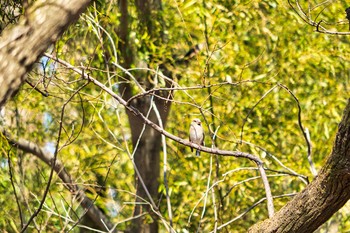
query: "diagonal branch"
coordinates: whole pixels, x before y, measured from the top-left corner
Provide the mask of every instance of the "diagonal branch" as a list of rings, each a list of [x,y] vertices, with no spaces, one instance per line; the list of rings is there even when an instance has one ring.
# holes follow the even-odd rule
[[[101,229],[109,228],[107,229],[112,229],[113,225],[98,207],[94,205],[93,201],[85,195],[84,191],[76,184],[62,162],[57,158],[54,164],[54,170],[65,185],[65,186],[72,194],[76,196],[80,204],[83,209],[87,210],[87,214]],[[36,144],[32,142],[22,139],[15,140],[11,135],[3,130],[1,131],[6,137],[10,144],[25,152],[30,153],[37,157],[44,162],[49,166],[52,167],[53,155],[49,153],[47,153],[40,147]]]
[[[30,71],[33,65],[38,58],[51,44],[55,42],[70,24],[77,20],[79,16],[87,7],[90,2],[89,0],[49,0],[45,1],[35,1],[33,5],[27,10],[25,15],[20,20],[18,26],[4,30],[1,37],[0,46],[0,56],[2,60],[0,64],[0,107],[2,107],[11,96],[14,95],[26,78],[26,73]]]
[[[263,165],[263,161],[256,156],[245,152],[237,151],[233,151],[221,150],[217,148],[212,148],[199,145],[192,143],[189,141],[176,136],[168,132],[145,116],[137,109],[133,107],[128,105],[126,101],[112,90],[88,74],[76,67],[67,62],[49,54],[45,53],[45,57],[46,56],[56,61],[71,70],[79,74],[83,78],[90,81],[107,93],[125,107],[127,111],[139,118],[146,124],[165,136],[183,145],[188,146],[201,151],[213,154],[224,156],[231,156],[239,158],[245,158],[250,160],[254,162],[258,166],[265,190],[266,194],[269,217],[271,218],[273,216],[274,212],[273,202],[270,188]]]

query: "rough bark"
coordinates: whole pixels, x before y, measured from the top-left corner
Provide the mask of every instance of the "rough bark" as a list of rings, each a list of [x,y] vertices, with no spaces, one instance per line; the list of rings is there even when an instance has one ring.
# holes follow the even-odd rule
[[[0,67],[0,108],[4,105],[9,98],[14,95],[24,81],[27,73],[31,70],[32,66],[39,57],[51,44],[55,42],[68,26],[77,19],[81,13],[85,10],[90,1],[88,0],[63,0],[59,1],[53,0],[37,1],[28,9],[26,13],[15,27],[4,30],[0,40],[0,56],[1,60]]]
[[[253,226],[249,231],[250,233],[261,232],[286,232],[290,233],[294,232],[303,233],[314,231],[325,222],[345,204],[350,198],[350,99],[348,101],[343,117],[339,125],[338,130],[331,154],[328,158],[326,163],[321,170],[318,175],[305,189],[297,195],[279,211],[273,217]]]

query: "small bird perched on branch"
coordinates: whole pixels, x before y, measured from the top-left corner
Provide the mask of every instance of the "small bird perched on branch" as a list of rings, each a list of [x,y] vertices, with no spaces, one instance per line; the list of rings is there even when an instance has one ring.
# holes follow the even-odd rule
[[[201,121],[197,118],[196,118],[191,122],[190,129],[189,141],[196,144],[200,145],[204,145],[204,131],[202,127]],[[198,149],[196,152],[196,156],[200,156],[200,152]],[[191,146],[191,150],[193,153],[193,149]]]
[[[346,17],[349,21],[349,31],[350,29],[350,7],[348,7],[348,9],[347,7],[345,11],[346,13]]]

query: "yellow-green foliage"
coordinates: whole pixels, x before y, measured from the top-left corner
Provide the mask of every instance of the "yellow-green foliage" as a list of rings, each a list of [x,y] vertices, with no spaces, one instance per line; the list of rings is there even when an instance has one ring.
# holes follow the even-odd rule
[[[317,169],[321,168],[330,151],[349,91],[349,44],[347,36],[337,36],[318,33],[299,18],[286,1],[205,1],[184,0],[180,1],[163,1],[162,10],[158,16],[165,21],[156,23],[156,30],[161,30],[163,38],[157,38],[142,30],[134,3],[129,3],[129,52],[136,54],[134,68],[147,64],[150,69],[157,70],[160,64],[182,56],[195,44],[205,44],[204,48],[188,65],[172,67],[181,87],[199,87],[195,89],[174,91],[174,100],[165,130],[187,140],[191,118],[198,117],[202,120],[206,133],[206,146],[213,146],[226,150],[238,150],[254,154],[264,160],[273,195],[278,196],[300,192],[306,186],[302,179],[284,173],[293,171],[312,180],[312,176],[307,158],[307,146],[298,122],[298,101],[301,109],[301,123],[310,133],[312,145],[312,157]],[[106,188],[103,197],[98,197],[96,203],[116,223],[132,216],[135,189],[133,168],[130,158],[132,150],[128,120],[123,108],[104,92],[90,83],[68,103],[62,120],[64,128],[59,147],[66,145],[59,152],[58,156],[77,183],[86,190],[91,198],[96,197],[96,187],[103,184]],[[262,202],[242,217],[237,217],[266,195],[254,163],[243,158],[221,157],[204,153],[198,158],[182,145],[167,139],[167,176],[173,215],[174,229],[179,232],[194,232],[200,227],[200,233],[214,230],[216,215],[218,227],[234,218],[238,219],[226,226],[226,232],[244,232],[255,223],[267,218],[266,203]],[[117,34],[120,29],[118,4],[99,2],[90,7],[76,24],[70,27],[53,49],[59,57],[76,66],[85,66],[87,72],[117,93],[117,87],[124,73],[112,66],[111,62],[121,63],[122,59],[118,46],[119,39]],[[86,82],[71,71],[59,66],[54,73],[44,77],[40,68],[36,68],[29,78],[30,82],[35,83],[42,79],[47,86],[50,97],[44,97],[25,84],[14,100],[5,107],[11,120],[11,133],[53,150],[56,145],[63,104]],[[45,186],[50,168],[30,155],[18,157],[21,153],[12,148],[11,155],[14,166],[17,192],[22,189],[32,211],[37,207]],[[38,217],[38,224],[47,226],[48,232],[63,228],[67,215],[75,222],[83,211],[65,188],[56,175],[44,208]],[[18,208],[14,202],[5,202],[14,196],[9,178],[6,151],[2,150],[1,188],[7,192],[1,192],[2,218],[0,227],[12,232],[13,221],[19,230]],[[328,6],[326,11],[311,12],[313,16],[333,23],[345,18],[345,6],[337,2]],[[346,232],[350,227],[348,222],[349,206],[345,206],[332,220],[339,222],[339,232]],[[163,172],[160,176],[160,212],[168,219]],[[275,198],[274,204],[277,210],[289,201],[291,197]],[[140,80],[146,77],[146,72],[130,71]],[[117,225],[118,230],[126,230],[128,222]],[[217,132],[214,146],[209,132]],[[344,30],[344,25],[334,25],[334,29]],[[76,213],[66,213],[70,206]],[[16,121],[16,109],[21,113]],[[45,89],[40,82],[39,89]],[[26,218],[30,215],[26,208]],[[47,214],[54,212],[59,215]]]

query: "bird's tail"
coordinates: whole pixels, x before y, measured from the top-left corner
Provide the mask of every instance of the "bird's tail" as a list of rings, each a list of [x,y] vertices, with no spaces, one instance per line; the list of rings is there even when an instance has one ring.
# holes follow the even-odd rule
[[[196,156],[200,156],[200,151],[198,150],[196,150]]]

